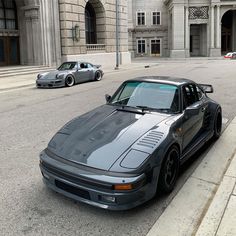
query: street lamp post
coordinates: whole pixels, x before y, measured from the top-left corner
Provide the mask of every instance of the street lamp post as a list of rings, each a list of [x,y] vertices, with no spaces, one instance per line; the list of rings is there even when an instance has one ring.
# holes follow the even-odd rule
[[[118,4],[118,0],[116,0],[116,65],[115,69],[119,69],[119,19]]]

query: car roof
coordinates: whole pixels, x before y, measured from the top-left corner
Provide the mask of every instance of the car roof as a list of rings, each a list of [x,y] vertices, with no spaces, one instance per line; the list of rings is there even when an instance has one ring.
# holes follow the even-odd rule
[[[129,80],[125,81],[135,81],[146,82],[163,83],[179,86],[182,85],[189,83],[196,83],[193,81],[188,79],[175,77],[163,76],[141,76],[143,77],[139,77]]]
[[[79,63],[79,64],[83,63],[92,64],[92,63],[84,61],[66,61],[62,63]]]

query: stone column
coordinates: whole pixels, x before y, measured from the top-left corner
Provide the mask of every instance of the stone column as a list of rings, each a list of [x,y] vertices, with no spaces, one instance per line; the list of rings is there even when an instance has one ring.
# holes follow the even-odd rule
[[[170,52],[170,56],[173,57],[185,58],[185,27],[183,27],[185,24],[185,9],[184,4],[176,4],[173,6],[172,13],[172,49]]]
[[[167,15],[168,13],[168,57],[170,54],[170,50],[172,47],[172,16],[170,11],[168,9]]]
[[[59,18],[59,8],[58,1],[56,0],[51,0],[49,1],[45,0],[41,0],[41,4],[40,19],[41,22],[40,27],[41,25],[42,43],[43,63],[44,65],[55,66],[60,64],[61,62],[61,42]]]
[[[133,15],[134,14],[136,13],[133,13],[133,0],[129,0],[128,3],[128,27],[129,29],[133,29],[134,28]]]
[[[218,57],[221,56],[221,44],[220,46],[221,39],[221,35],[220,18],[220,7],[221,6],[217,5],[216,14],[215,16],[215,6],[211,6],[211,34],[210,51],[210,56],[214,57]]]
[[[220,30],[221,32],[220,17],[220,7],[221,6],[217,5],[217,9],[216,20],[216,46],[217,50],[219,48],[221,48],[220,43],[220,38],[221,34]]]
[[[211,28],[210,26],[211,30],[211,47],[212,49],[216,47],[215,46],[214,39],[215,41],[214,32],[214,6],[211,6]]]
[[[190,47],[190,32],[189,17],[189,10],[187,6],[185,9],[185,49],[186,57],[189,57],[190,51],[189,53]]]
[[[42,64],[42,57],[41,36],[39,20],[39,6],[33,5],[35,6],[28,6],[21,8],[24,10],[24,14],[26,25],[26,31],[27,39],[26,37],[27,43],[26,41],[27,49],[26,47],[27,53],[27,64],[30,65],[38,65]]]
[[[236,11],[233,11],[233,18],[232,33],[232,51],[236,51]]]

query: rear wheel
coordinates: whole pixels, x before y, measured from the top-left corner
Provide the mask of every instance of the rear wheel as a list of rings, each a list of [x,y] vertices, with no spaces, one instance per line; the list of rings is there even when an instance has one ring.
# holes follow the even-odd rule
[[[163,161],[160,173],[159,180],[159,186],[162,191],[166,193],[168,193],[172,191],[173,190],[177,180],[179,169],[179,151],[177,147],[176,146],[172,146],[166,155]]]
[[[96,71],[95,76],[95,81],[100,81],[102,79],[102,75],[101,71]]]
[[[222,114],[221,109],[222,108],[218,107],[215,115],[214,124],[214,133],[213,137],[216,139],[218,139],[220,137],[222,128]]]
[[[72,87],[75,83],[74,77],[70,75],[66,77],[65,81],[65,85],[68,87]]]

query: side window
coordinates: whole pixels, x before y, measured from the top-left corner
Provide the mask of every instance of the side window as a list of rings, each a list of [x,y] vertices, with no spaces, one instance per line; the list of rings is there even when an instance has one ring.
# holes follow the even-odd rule
[[[196,90],[198,95],[198,99],[201,100],[204,98],[204,93],[200,87],[198,86],[196,86]]]
[[[189,86],[191,90],[193,98],[191,99],[193,99],[193,103],[197,102],[198,101],[199,101],[198,93],[197,92],[196,85],[194,84],[190,84]]]
[[[84,69],[88,68],[88,67],[87,63],[81,63],[80,66],[81,69]]]
[[[190,106],[196,102],[199,101],[198,94],[196,88],[196,86],[192,84],[190,84],[183,87],[183,109],[184,109],[189,106]]]

